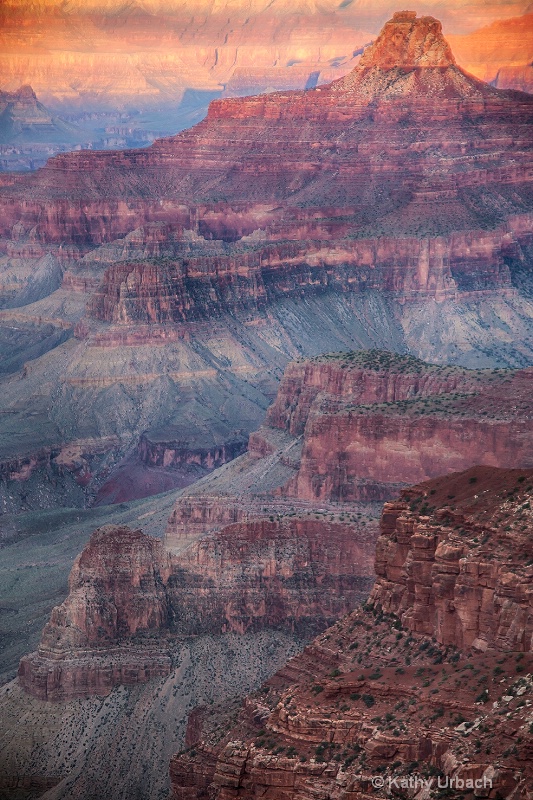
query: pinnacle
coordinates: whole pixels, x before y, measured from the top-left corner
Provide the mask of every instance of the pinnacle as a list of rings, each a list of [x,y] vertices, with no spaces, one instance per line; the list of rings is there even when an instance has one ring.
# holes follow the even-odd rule
[[[401,11],[394,14],[391,20],[386,23],[374,44],[365,51],[359,66],[363,68],[378,67],[382,69],[389,69],[397,67],[409,68],[420,67],[448,67],[456,63],[450,47],[442,33],[442,24],[431,16],[417,17],[414,11]]]

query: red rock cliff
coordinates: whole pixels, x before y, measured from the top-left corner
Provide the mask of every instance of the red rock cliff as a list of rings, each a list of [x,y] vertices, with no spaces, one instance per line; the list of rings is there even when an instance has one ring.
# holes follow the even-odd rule
[[[282,496],[312,501],[343,501],[388,499],[398,484],[418,481],[465,468],[476,463],[506,467],[517,465],[530,466],[533,462],[530,407],[529,399],[533,377],[532,370],[513,371],[465,370],[461,368],[429,366],[411,357],[370,351],[366,353],[332,354],[289,365],[274,403],[268,411],[265,427],[250,437],[250,451],[259,456],[269,452],[268,430],[275,427],[302,438],[302,449],[295,474],[279,492]]]
[[[72,568],[69,580],[69,594],[64,603],[53,609],[49,623],[45,626],[38,651],[22,659],[19,669],[19,681],[26,691],[40,698],[54,700],[107,692],[118,683],[138,683],[169,672],[171,659],[156,645],[150,645],[150,632],[166,630],[169,619],[169,607],[160,572],[163,565],[161,542],[138,531],[108,526],[96,531]],[[127,646],[121,651],[121,643]]]
[[[28,229],[35,228],[39,242],[73,242],[90,246],[122,236],[149,221],[168,222],[188,214],[205,216],[206,205],[249,208],[255,204],[278,204],[320,211],[320,218],[347,216],[352,232],[370,228],[379,234],[442,234],[450,231],[493,227],[511,214],[530,208],[526,186],[531,178],[530,156],[532,99],[527,94],[499,91],[470,77],[456,65],[436,19],[402,14],[392,19],[352,73],[330,85],[303,92],[280,92],[254,97],[213,101],[206,120],[175,137],[160,140],[147,149],[118,152],[82,152],[56,156],[38,173],[1,189],[2,233],[9,237],[12,226],[21,221]]]
[[[405,492],[400,501],[385,505],[377,564],[378,577],[369,604],[337,623],[278,673],[259,692],[244,701],[238,720],[231,724],[221,708],[195,728],[193,748],[172,758],[170,768],[173,796],[177,800],[208,797],[224,800],[262,795],[291,800],[309,800],[318,796],[332,800],[366,800],[401,795],[410,790],[447,792],[449,796],[501,797],[510,800],[529,800],[533,760],[528,697],[533,689],[532,617],[531,592],[533,470],[474,469],[422,484]],[[458,622],[443,625],[442,603]]]
[[[213,317],[218,313],[259,311],[279,299],[329,291],[361,293],[367,291],[386,292],[403,299],[434,298],[440,301],[466,293],[496,291],[514,292],[506,259],[513,256],[523,260],[522,248],[529,240],[530,218],[523,214],[490,234],[480,231],[467,236],[458,234],[433,240],[408,238],[397,240],[386,237],[342,243],[334,247],[326,241],[311,240],[269,244],[229,256],[170,259],[165,261],[125,260],[108,267],[88,306],[89,315],[105,321],[122,324],[176,322]],[[298,239],[298,230],[291,233]]]
[[[190,543],[180,554],[167,552],[160,541],[128,528],[106,528],[96,531],[73,567],[69,583],[69,595],[63,604],[55,608],[44,630],[38,651],[21,659],[18,680],[27,692],[42,699],[57,700],[108,692],[114,685],[140,683],[169,672],[168,640],[176,636],[223,633],[231,631],[243,634],[266,627],[284,629],[308,637],[360,603],[367,595],[372,579],[373,535],[350,521],[309,518],[273,518],[223,525],[220,530]]]
[[[371,580],[372,566],[373,537],[352,522],[311,518],[288,518],[278,520],[260,519],[228,525],[190,546],[180,558],[173,557],[173,565],[167,588],[177,619],[176,626],[185,633],[233,631],[241,633],[267,626],[301,631],[305,636],[360,603]]]
[[[527,484],[532,478],[529,472],[511,471],[495,492],[497,474],[489,468],[477,468],[459,476],[420,486],[407,492],[400,502],[385,504],[381,535],[377,542],[376,559],[377,580],[369,600],[387,612],[396,614],[408,630],[431,635],[444,645],[452,644],[462,649],[472,646],[484,651],[488,648],[518,651],[533,651],[533,598],[531,591],[533,568],[530,564],[532,521]]]

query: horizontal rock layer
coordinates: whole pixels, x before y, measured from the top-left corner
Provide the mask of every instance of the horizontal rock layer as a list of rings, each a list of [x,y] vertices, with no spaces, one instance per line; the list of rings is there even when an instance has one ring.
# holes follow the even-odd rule
[[[55,700],[106,693],[115,685],[143,682],[169,672],[168,637],[230,632],[244,633],[266,627],[283,629],[309,636],[358,604],[367,595],[371,580],[371,545],[365,536],[358,538],[357,524],[301,519],[279,521],[260,520],[223,526],[217,533],[190,544],[181,555],[165,551],[160,542],[135,530],[106,528],[96,531],[73,567],[69,583],[70,594],[62,605],[55,608],[44,630],[38,652],[21,659],[19,681],[27,692],[42,699]]]
[[[172,259],[161,262],[123,261],[108,268],[88,307],[89,315],[97,319],[120,324],[179,322],[213,317],[218,313],[260,311],[281,299],[326,292],[387,292],[406,300],[433,298],[439,301],[472,293],[500,291],[514,292],[508,259],[523,260],[523,249],[531,240],[529,215],[522,215],[493,233],[462,234],[430,240],[380,238],[342,244],[334,247],[327,241],[270,245],[232,256]]]
[[[213,716],[197,714],[189,732],[189,748],[171,759],[172,796],[177,800],[247,798],[258,794],[291,800],[309,800],[318,796],[335,800],[365,800],[437,787],[453,796],[475,790],[475,796],[528,800],[531,771],[530,707],[526,699],[533,690],[531,636],[530,576],[532,519],[530,505],[533,471],[477,468],[422,484],[405,492],[401,500],[385,505],[376,563],[378,577],[368,605],[344,618],[318,638],[256,693],[246,698],[235,722],[221,708]],[[482,551],[500,575],[495,592],[481,563]],[[442,625],[442,601],[448,602],[447,614],[456,599],[457,625]],[[457,580],[455,597],[442,593],[444,585],[451,589]],[[490,543],[481,538],[481,524],[489,531]],[[423,542],[437,540],[437,551]],[[478,616],[474,598],[484,606]],[[459,524],[450,529],[449,517]]]
[[[533,569],[529,563],[531,527],[531,512],[527,487],[533,478],[531,471],[511,471],[495,498],[494,484],[499,475],[487,468],[478,468],[457,478],[440,481],[428,499],[428,485],[408,491],[403,502],[385,504],[381,537],[377,541],[376,562],[377,579],[369,601],[397,615],[407,629],[434,636],[440,643],[465,648],[472,646],[483,651],[489,648],[518,651],[533,651],[533,605],[530,591]],[[453,493],[443,502],[443,485]],[[503,513],[509,523],[503,527]]]
[[[289,365],[280,386],[277,398],[267,413],[267,426],[250,437],[250,451],[260,456],[269,452],[267,429],[279,428],[304,440],[296,473],[279,492],[285,496],[314,501],[384,500],[391,485],[422,480],[479,463],[504,467],[532,465],[530,401],[532,371],[472,371],[446,367],[429,367],[408,356],[393,356],[383,353],[326,356]]]
[[[70,243],[91,247],[123,236],[147,222],[185,223],[189,215],[203,217],[209,228],[211,212],[227,211],[225,239],[238,236],[239,214],[258,203],[269,213],[279,205],[318,210],[322,219],[330,217],[332,208],[348,221],[353,232],[375,227],[380,236],[390,224],[404,234],[411,228],[439,233],[489,227],[530,206],[525,186],[531,179],[530,149],[533,102],[528,95],[497,90],[473,78],[457,67],[437,21],[429,17],[415,18],[394,17],[352,72],[331,84],[303,92],[279,92],[253,97],[213,101],[206,120],[177,136],[159,140],[150,148],[117,152],[81,152],[56,156],[34,176],[22,178],[1,190],[2,235],[8,236],[16,223],[34,230],[37,243]]]
[[[144,434],[140,441],[138,450],[141,461],[150,466],[161,466],[166,468],[181,467],[188,465],[193,465],[208,469],[214,469],[240,455],[246,448],[246,441],[242,440],[220,445],[211,449],[192,451],[187,442],[173,441],[170,437],[166,440],[153,440]]]

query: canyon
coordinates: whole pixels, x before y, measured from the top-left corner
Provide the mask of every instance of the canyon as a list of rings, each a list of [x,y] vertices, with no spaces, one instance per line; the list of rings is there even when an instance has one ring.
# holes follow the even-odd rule
[[[15,92],[0,92],[0,113],[1,117],[0,134],[0,140],[3,144],[16,141],[29,141],[42,139],[46,141],[70,141],[75,141],[75,129],[62,121],[40,103],[30,86],[24,85]]]
[[[249,434],[260,426],[288,360],[327,351],[378,348],[467,367],[526,367],[532,363],[530,151],[532,101],[528,94],[494,89],[460,69],[436,19],[399,11],[347,76],[313,89],[213,101],[206,119],[191,129],[138,150],[60,154],[31,176],[11,176],[0,188],[1,226],[0,337],[9,355],[2,382],[0,499],[5,513],[64,505],[81,507],[117,499],[122,501],[189,484],[244,449]]]
[[[232,717],[241,712],[233,696],[256,686],[320,631],[340,618],[353,629],[353,614],[371,616],[369,611],[354,611],[364,599],[388,619],[375,633],[387,645],[393,614],[410,636],[435,636],[443,647],[528,651],[532,633],[527,607],[531,478],[531,370],[477,370],[424,364],[411,356],[367,351],[319,356],[290,364],[262,427],[251,436],[247,452],[188,487],[166,497],[167,519],[161,539],[124,524],[97,528],[72,566],[68,597],[53,609],[36,651],[21,658],[17,680],[3,686],[0,713],[5,721],[3,788],[50,784],[46,798],[105,796],[117,791],[116,775],[123,775],[134,750],[127,719],[130,715],[158,741],[157,724],[166,731],[166,746],[132,771],[122,789],[162,797],[166,784],[164,759],[187,742],[196,752],[173,760],[171,772],[176,797],[193,797],[226,770],[221,751],[196,746],[192,729],[202,735],[202,710],[190,716],[193,708],[208,703],[208,717],[219,722],[229,701]],[[427,437],[414,438],[406,421],[423,430],[428,419],[446,448],[459,420],[464,428],[461,447],[448,462]],[[373,475],[365,457],[386,434],[396,445],[383,442],[391,474]],[[212,652],[220,653],[229,670],[228,688],[216,695],[204,683],[213,676]],[[26,725],[43,725],[44,735],[37,751],[33,745],[19,754]],[[415,474],[431,482],[401,490],[411,476],[405,469],[406,452]],[[275,778],[241,770],[245,787]],[[317,645],[310,645],[301,656],[306,677]],[[73,739],[81,725],[88,726],[83,753]],[[334,671],[339,657],[320,657],[321,670]],[[324,771],[300,766],[302,784]],[[300,674],[291,663],[272,684]],[[120,745],[108,743],[117,725],[124,731]],[[292,760],[279,769],[289,771],[287,786],[295,786]],[[314,747],[328,737],[320,727],[311,738]],[[180,721],[171,736],[161,716]],[[363,439],[359,425],[344,426],[361,416],[367,421]],[[267,708],[252,713],[263,727]],[[155,512],[149,511],[136,518],[141,525]],[[380,538],[376,523],[384,499]],[[376,583],[371,591],[376,540]],[[276,756],[269,756],[269,768],[278,771]],[[321,435],[325,430],[329,448],[324,452]],[[478,579],[494,589],[480,592]],[[519,461],[524,469],[501,469]],[[252,666],[241,674],[243,658]],[[182,685],[184,662],[190,667]],[[114,769],[101,770],[102,759]]]
[[[171,3],[69,3],[68,7],[55,2],[24,3],[4,2],[1,19],[1,90],[14,91],[24,84],[31,85],[43,102],[56,110],[98,111],[155,108],[160,113],[166,108],[179,106],[187,92],[205,93],[207,106],[209,93],[254,94],[275,89],[301,89],[326,83],[348,72],[356,64],[363,47],[374,39],[389,9],[331,2],[316,4],[261,3],[203,4],[201,8]],[[483,80],[493,81],[501,68],[527,65],[533,56],[523,32],[530,19],[526,2],[507,6],[505,13],[516,16],[498,21],[503,9],[470,7],[458,13],[457,8],[437,7],[466,69]],[[421,13],[438,13],[430,2],[418,5]]]
[[[186,749],[171,760],[172,796],[178,800],[207,797],[233,798],[263,795],[284,798],[338,798],[358,800],[410,791],[409,796],[460,796],[529,798],[531,775],[531,718],[533,609],[531,605],[531,497],[533,472],[479,467],[417,485],[403,492],[399,499],[385,504],[376,556],[377,581],[367,603],[324,633],[245,701],[233,725],[222,709],[213,715],[197,713],[191,721]]]
[[[370,778],[488,778],[508,800],[527,800],[531,758],[531,531],[533,338],[531,188],[531,95],[485,84],[460,67],[435,18],[401,10],[362,53],[352,50],[353,68],[305,88],[214,100],[197,126],[139,149],[58,154],[33,175],[0,175],[0,344],[6,354],[0,373],[0,613],[6,650],[0,665],[0,794],[11,800],[136,797],[142,800],[249,797],[258,792],[277,800],[386,797]],[[148,1],[114,19],[148,43],[157,26]],[[47,2],[35,4],[61,32],[70,12]],[[105,2],[87,32],[89,38],[110,25]],[[146,97],[181,91],[155,75]],[[167,18],[168,42],[177,34]]]
[[[79,150],[116,149],[120,146],[146,146],[159,136],[177,132],[203,115],[198,112],[198,101],[185,95],[179,110],[169,116],[166,123],[158,123],[137,112],[122,112],[118,110],[91,112],[81,110],[68,113],[64,110],[51,109],[42,103],[30,84],[24,84],[12,91],[0,91],[0,172],[17,172],[32,171],[44,166],[49,158],[58,153]]]
[[[139,684],[170,673],[172,662],[164,641],[170,637],[201,636],[231,632],[243,635],[266,628],[285,630],[304,638],[359,603],[368,594],[368,575],[371,570],[368,544],[355,538],[353,524],[321,523],[316,520],[291,520],[282,524],[267,520],[225,526],[218,536],[189,547],[180,557],[157,559],[152,551],[162,543],[128,529],[101,529],[95,532],[70,574],[70,594],[63,605],[54,609],[49,625],[45,628],[38,652],[21,661],[18,683],[33,697],[53,701],[108,694],[114,686]]]
[[[339,10],[337,3],[327,2],[321,7],[282,3],[270,10],[269,3],[208,5],[203,6],[171,3],[165,7],[111,4],[71,4],[67,7],[54,3],[25,4],[11,1],[2,5],[2,88],[14,90],[24,83],[31,84],[42,100],[56,108],[93,110],[155,108],[160,112],[179,105],[186,91],[202,93],[226,91],[249,94],[276,88],[304,88],[308,82],[331,80],[351,67],[357,50],[371,40],[371,35],[358,24],[356,15],[348,8]]]
[[[531,91],[532,83],[531,67],[532,55],[530,46],[533,21],[533,14],[527,13],[522,17],[497,21],[469,34],[448,36],[450,43],[458,60],[469,73],[500,88],[511,88],[523,91]]]
[[[187,7],[103,6],[7,3],[0,9],[0,109],[6,105],[0,123],[0,171],[24,171],[42,168],[50,156],[70,150],[96,150],[146,146],[157,138],[183,130],[205,117],[211,99],[228,97],[321,86],[348,73],[357,64],[365,48],[375,39],[383,19],[382,14],[348,4],[295,7],[279,3],[274,7],[207,7],[200,16]],[[445,24],[458,59],[469,73],[500,88],[531,91],[531,13],[498,21],[470,33],[461,33],[467,18],[451,13]]]

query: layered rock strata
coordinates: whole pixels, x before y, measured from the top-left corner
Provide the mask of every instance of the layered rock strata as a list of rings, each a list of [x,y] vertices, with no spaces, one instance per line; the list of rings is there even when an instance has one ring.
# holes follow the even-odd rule
[[[134,8],[113,3],[76,3],[60,10],[56,2],[41,2],[30,7],[20,2],[10,0],[2,10],[1,49],[2,85],[17,86],[29,80],[56,109],[86,111],[86,117],[107,120],[108,135],[123,136],[141,111],[170,111],[182,106],[184,116],[202,102],[225,90],[233,94],[248,94],[272,87],[302,88],[343,74],[358,60],[354,52],[372,39],[371,34],[360,29],[360,23],[348,8],[340,12],[334,2],[329,1],[320,8],[295,7],[285,2],[273,10],[266,3],[209,5],[144,2]],[[127,122],[117,109],[137,112]]]
[[[208,224],[210,215],[226,211],[226,238],[236,235],[239,213],[260,203],[267,212],[277,205],[321,209],[321,218],[347,217],[353,231],[367,230],[371,219],[379,220],[378,232],[392,222],[405,234],[411,226],[441,234],[456,229],[489,228],[528,205],[524,188],[530,180],[530,126],[532,101],[529,95],[496,90],[467,75],[456,64],[437,20],[402,12],[392,18],[352,72],[330,85],[302,92],[279,92],[255,97],[212,102],[206,120],[175,137],[159,140],[150,148],[112,153],[76,153],[54,157],[40,173],[3,189],[1,203],[4,236],[19,222],[37,230],[40,242],[70,242],[91,246],[123,236],[145,222],[178,220],[199,207]],[[498,186],[508,200],[498,197]]]
[[[229,728],[223,712],[198,718],[189,732],[189,749],[174,757],[170,769],[174,799],[248,797],[265,794],[290,800],[325,797],[335,800],[359,800],[415,790],[431,796],[459,796],[528,798],[531,775],[530,696],[533,689],[533,661],[531,635],[531,521],[532,470],[475,469],[430,481],[405,492],[399,501],[385,505],[376,565],[378,577],[369,603],[325,632],[256,693],[244,700],[238,720]],[[472,633],[479,625],[479,600],[483,598],[484,623],[475,640],[462,634],[461,626],[449,627],[444,637],[439,612],[433,612],[426,575],[432,572],[435,596],[457,581],[456,563],[469,585],[458,615]],[[394,567],[386,557],[405,547],[393,579],[400,597],[403,577],[410,588],[395,607],[391,580],[379,574]],[[420,543],[430,534],[440,542],[434,559]],[[412,623],[426,604],[429,608],[424,629]],[[493,582],[480,564],[493,556],[489,570],[500,574]],[[463,552],[458,562],[448,557],[459,546]],[[386,611],[398,607],[400,616]],[[462,588],[455,594],[461,604]],[[453,514],[459,525],[449,524]]]
[[[50,621],[45,627],[38,652],[22,660],[19,671],[19,681],[33,696],[53,700],[85,696],[94,693],[106,694],[118,683],[133,684],[168,674],[171,660],[157,645],[150,646],[150,633],[163,629],[168,625],[169,608],[160,573],[162,556],[161,542],[138,531],[134,532],[126,528],[102,528],[94,533],[88,545],[76,560],[69,578],[69,595],[63,604],[54,608]],[[137,641],[137,647],[128,645],[132,639]]]
[[[244,438],[207,449],[192,452],[187,442],[172,440],[168,431],[161,431],[156,438],[155,432],[151,436],[143,435],[139,444],[138,453],[142,462],[150,466],[159,466],[167,468],[194,465],[208,470],[216,468],[242,454],[248,444]]]
[[[437,239],[394,239],[387,237],[342,243],[333,248],[325,241],[298,242],[251,247],[249,252],[214,258],[171,258],[164,261],[124,261],[108,267],[88,306],[89,316],[114,324],[176,323],[210,318],[222,312],[259,314],[280,299],[330,292],[359,293],[372,291],[385,292],[408,302],[423,298],[441,301],[462,296],[481,296],[485,292],[516,293],[508,264],[510,259],[524,260],[524,250],[531,240],[529,215],[522,215],[492,233],[476,232],[468,236],[457,234]]]
[[[525,94],[499,91],[472,78],[458,67],[436,19],[401,12],[392,18],[349,76],[305,92],[276,92],[260,97],[234,98],[212,103],[207,120],[178,136],[160,140],[150,148],[113,153],[83,152],[52,159],[40,173],[5,182],[1,189],[2,303],[19,304],[27,323],[60,318],[74,338],[42,359],[27,360],[19,381],[5,385],[5,406],[23,419],[23,425],[1,424],[3,463],[23,457],[40,462],[37,453],[81,440],[116,435],[120,445],[90,465],[88,482],[80,493],[75,477],[36,470],[31,484],[0,484],[1,500],[6,511],[49,504],[57,476],[62,500],[71,504],[139,496],[157,484],[159,473],[144,476],[136,463],[128,474],[129,494],[115,489],[144,433],[151,443],[165,426],[173,431],[154,459],[174,459],[172,442],[186,442],[160,485],[163,489],[190,481],[189,461],[201,461],[198,477],[210,462],[220,463],[257,427],[288,359],[332,349],[382,347],[465,365],[528,365],[533,353],[530,292],[532,255],[530,173],[532,100]],[[54,259],[54,282],[34,286],[35,259]],[[406,478],[414,481],[430,474],[408,466]],[[350,491],[339,467],[338,492]],[[467,466],[457,458],[449,468]]]
[[[373,352],[334,354],[290,365],[264,427],[250,438],[250,451],[182,493],[169,519],[164,543],[128,529],[98,530],[71,570],[68,599],[53,611],[37,653],[22,659],[18,678],[29,693],[49,700],[109,691],[114,684],[142,682],[169,669],[168,637],[277,628],[308,636],[356,606],[368,592],[374,539],[371,509],[360,504],[388,497],[411,472],[424,477],[483,458],[487,464],[531,463],[530,371],[477,371],[425,365],[412,357]],[[378,547],[377,567],[379,579],[372,596],[414,631],[435,634],[444,643],[485,646],[497,640],[525,648],[531,634],[527,613],[508,587],[526,583],[509,568],[470,559],[464,569],[465,548],[447,543],[430,525],[414,524],[405,504],[386,506],[383,531]],[[466,524],[453,508],[440,514],[446,524]],[[482,596],[472,583],[482,573],[487,587]],[[490,525],[479,534],[485,544],[491,536]]]
[[[532,371],[469,371],[456,368],[427,366],[409,356],[393,356],[383,353],[350,353],[318,357],[288,366],[276,400],[267,413],[267,427],[251,436],[250,453],[264,454],[269,451],[268,430],[276,427],[302,440],[302,450],[296,472],[279,492],[284,496],[317,501],[344,501],[384,499],[391,486],[403,482],[421,480],[478,463],[507,467],[532,464],[530,391],[533,375]]]
[[[365,599],[371,584],[372,543],[352,521],[321,521],[317,518],[276,520],[272,518],[224,526],[218,533],[192,542],[181,554],[167,552],[160,541],[136,531],[109,528],[96,531],[73,567],[69,582],[69,595],[63,604],[55,608],[43,633],[38,651],[22,659],[18,672],[19,682],[30,695],[47,700],[63,700],[109,692],[114,685],[142,683],[170,672],[169,644],[178,637],[233,632],[242,634],[267,628],[275,628],[308,637]]]
[[[403,501],[385,504],[381,535],[377,542],[376,557],[377,580],[368,601],[399,617],[405,629],[434,636],[442,645],[454,645],[462,649],[473,647],[479,650],[528,651],[533,650],[533,624],[531,549],[531,511],[527,487],[531,480],[530,472],[511,472],[497,494],[494,489],[496,474],[487,467],[455,476],[432,486],[433,494],[428,497],[426,485],[406,493]],[[444,489],[455,494],[444,497]]]
[[[14,88],[30,81],[54,108],[91,110],[86,116],[112,120],[108,133],[123,136],[134,122],[125,123],[115,109],[160,109],[181,104],[185,114],[191,100],[207,98],[224,90],[231,95],[247,95],[275,88],[302,88],[326,82],[352,69],[365,45],[373,40],[382,17],[380,9],[356,9],[329,1],[317,7],[280,3],[274,8],[265,3],[223,3],[218,6],[146,2],[133,7],[96,3],[74,3],[60,10],[56,2],[42,2],[29,6],[16,0],[4,3],[0,38],[2,86]],[[499,64],[528,63],[527,16],[503,21],[466,36],[453,36],[463,66],[484,80],[492,80]],[[459,22],[452,9],[440,7],[449,29],[478,27],[483,21],[478,4],[464,9]]]
[[[449,41],[459,62],[470,74],[501,88],[511,88],[523,91],[531,91],[531,77],[525,84],[520,78],[520,71],[526,69],[533,59],[533,47],[531,43],[531,35],[533,31],[533,15],[530,11],[522,16],[498,21],[466,35],[450,35]]]

